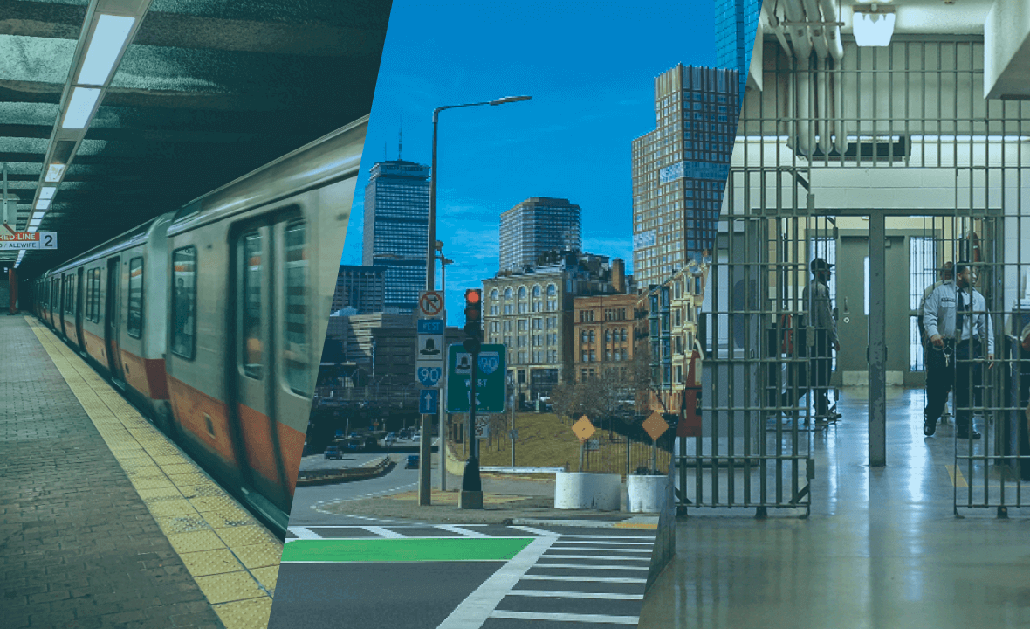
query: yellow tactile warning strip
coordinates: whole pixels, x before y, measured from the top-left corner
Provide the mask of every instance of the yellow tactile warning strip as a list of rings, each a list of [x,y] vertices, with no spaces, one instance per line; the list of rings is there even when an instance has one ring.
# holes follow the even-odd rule
[[[103,438],[169,541],[227,629],[263,629],[268,623],[283,545],[263,527],[162,433],[151,424],[68,346],[33,318],[26,317],[30,326]]]

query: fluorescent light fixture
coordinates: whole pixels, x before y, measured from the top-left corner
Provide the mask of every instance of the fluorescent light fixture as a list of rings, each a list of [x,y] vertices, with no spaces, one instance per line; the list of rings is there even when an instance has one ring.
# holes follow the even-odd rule
[[[853,30],[857,46],[888,46],[897,20],[894,7],[885,7],[875,4],[869,5],[854,5]]]
[[[58,183],[63,175],[66,168],[66,164],[52,163],[49,167],[44,179],[46,183]]]
[[[52,201],[44,199],[39,199],[36,204],[36,210],[39,211],[48,209]]]
[[[21,250],[18,256],[16,261],[15,268],[17,268],[20,264],[26,252],[26,250]]]
[[[102,86],[106,84],[114,68],[119,55],[135,22],[135,18],[109,15],[100,15],[90,41],[87,47],[82,65],[79,72],[77,84],[84,85]]]
[[[63,119],[62,128],[72,128],[81,129],[87,126],[95,105],[100,95],[101,90],[97,88],[74,87],[69,102],[68,107]]]
[[[55,193],[57,188],[54,186],[43,186],[40,191],[39,199],[44,199],[48,200],[52,199]]]
[[[38,227],[42,220],[42,217],[34,219],[33,219],[29,222],[30,227]]]

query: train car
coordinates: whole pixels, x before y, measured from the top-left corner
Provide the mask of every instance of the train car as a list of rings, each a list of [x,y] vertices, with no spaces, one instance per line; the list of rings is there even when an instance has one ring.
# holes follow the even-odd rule
[[[367,123],[366,116],[196,200],[176,212],[163,215],[65,263],[42,277],[36,294],[42,319],[123,390],[127,396],[225,485],[282,534],[288,521],[318,366],[358,173]]]
[[[308,145],[200,199],[170,225],[168,236],[173,278],[169,300],[173,312],[166,365],[173,413],[183,438],[195,455],[256,497],[252,505],[285,525],[292,501],[324,336],[363,147],[366,121],[362,120]]]
[[[81,307],[78,330],[79,349],[98,370],[108,376],[137,406],[141,408],[168,433],[173,427],[164,364],[167,336],[167,294],[168,270],[167,229],[176,214],[170,211],[70,261],[64,266],[74,269],[79,288],[76,300]]]

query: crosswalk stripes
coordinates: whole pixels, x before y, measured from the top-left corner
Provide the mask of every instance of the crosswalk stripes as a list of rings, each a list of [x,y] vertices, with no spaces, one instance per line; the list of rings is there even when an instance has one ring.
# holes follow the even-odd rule
[[[542,535],[555,535],[550,531],[533,532],[510,526],[483,524],[369,524],[355,525],[330,525],[289,527],[286,538],[287,543],[298,540],[340,539],[372,539],[376,538],[391,539],[420,538],[453,538],[457,537],[470,538],[499,537],[536,537]]]
[[[638,624],[654,540],[654,534],[600,534],[596,529],[589,533],[556,533],[558,538],[521,577],[483,623],[482,629],[505,629],[541,623],[556,627],[567,626],[571,629],[584,629]]]

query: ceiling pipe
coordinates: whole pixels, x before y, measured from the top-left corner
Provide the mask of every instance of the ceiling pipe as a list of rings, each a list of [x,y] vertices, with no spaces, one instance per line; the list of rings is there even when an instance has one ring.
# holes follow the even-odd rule
[[[808,28],[804,24],[804,13],[799,0],[785,0],[783,4],[788,21],[792,23],[790,32],[795,54],[795,70],[794,74],[796,91],[794,112],[796,120],[796,154],[806,157],[811,155],[814,138],[814,128],[811,122],[811,106],[812,99],[810,61],[812,46]]]
[[[821,24],[824,20],[821,19],[818,0],[803,0],[803,7],[809,26],[813,42],[814,49],[818,57],[825,58],[829,55],[828,51],[826,33],[826,27]]]
[[[831,113],[832,101],[830,94],[830,78],[827,70],[828,62],[827,57],[819,56],[816,60],[816,96],[819,107],[816,114],[818,122],[818,148],[824,156],[829,156],[831,145],[832,124],[833,117]]]
[[[829,52],[834,61],[834,71],[831,76],[833,89],[832,94],[833,143],[835,150],[842,156],[847,147],[847,134],[844,120],[843,97],[843,74],[842,69],[843,49],[839,24],[835,24],[832,29],[828,28],[826,32]],[[833,0],[819,0],[820,7],[826,22],[838,22],[838,12],[835,8]]]

